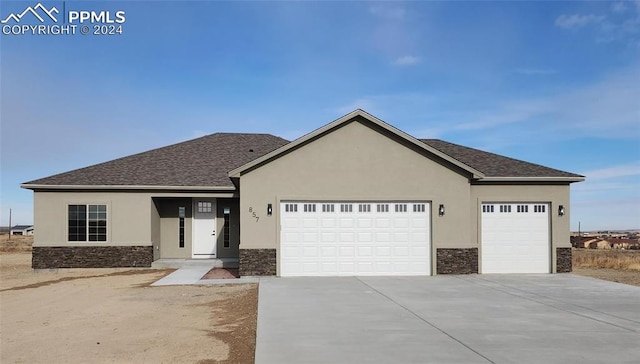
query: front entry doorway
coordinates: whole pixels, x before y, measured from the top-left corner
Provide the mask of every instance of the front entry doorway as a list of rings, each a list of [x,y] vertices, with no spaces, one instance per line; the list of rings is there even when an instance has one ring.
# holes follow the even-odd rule
[[[216,258],[216,203],[215,199],[195,198],[193,200],[193,250],[192,257],[205,259],[212,258]]]

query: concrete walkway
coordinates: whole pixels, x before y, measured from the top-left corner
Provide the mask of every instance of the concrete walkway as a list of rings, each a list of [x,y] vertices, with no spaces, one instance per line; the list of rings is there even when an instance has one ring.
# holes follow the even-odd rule
[[[412,277],[284,278],[266,280],[260,283],[256,354],[256,364],[281,363],[611,363],[638,363],[640,355],[640,288],[567,274],[550,275],[491,275]]]
[[[153,268],[177,268],[176,271],[151,284],[153,286],[182,285],[186,285],[201,284],[205,285],[228,284],[235,284],[258,283],[260,278],[254,277],[244,277],[236,279],[202,279],[202,277],[214,268],[221,268],[223,264],[218,260],[207,259],[199,260],[179,260],[167,260],[154,262]]]

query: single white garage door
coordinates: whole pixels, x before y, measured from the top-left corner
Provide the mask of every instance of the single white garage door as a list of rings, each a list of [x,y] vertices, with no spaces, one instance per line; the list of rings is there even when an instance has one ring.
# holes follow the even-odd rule
[[[285,202],[281,203],[280,276],[344,276],[367,275],[430,275],[431,270],[430,245],[430,204],[425,202]]]
[[[517,203],[495,204],[482,204],[481,227],[481,273],[550,273],[550,267],[549,204]]]

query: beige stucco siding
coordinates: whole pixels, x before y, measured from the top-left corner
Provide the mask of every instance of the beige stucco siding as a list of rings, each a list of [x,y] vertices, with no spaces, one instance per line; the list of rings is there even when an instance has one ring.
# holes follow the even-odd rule
[[[80,192],[34,192],[34,225],[37,226],[34,239],[34,246],[67,246],[90,245],[137,246],[151,245],[151,222],[150,217],[151,213],[150,196],[136,193]],[[68,242],[67,220],[68,208],[70,204],[102,204],[107,205],[107,242]]]
[[[570,188],[568,184],[562,185],[471,185],[471,192],[472,208],[470,209],[471,219],[471,235],[474,243],[478,245],[482,250],[481,243],[480,212],[482,203],[501,202],[529,202],[533,203],[537,202],[550,204],[550,224],[551,254],[553,271],[555,274],[556,248],[561,247],[571,247],[569,234],[570,228]],[[558,209],[559,205],[563,205],[565,209],[565,216],[558,216]]]
[[[159,199],[159,209],[161,233],[161,237],[160,258],[179,258],[190,259],[192,256],[192,202],[191,198],[170,198],[166,199]],[[179,207],[185,207],[184,230],[184,247],[179,247]]]
[[[352,122],[340,128],[256,169],[243,174],[240,179],[241,196],[240,200],[242,233],[240,245],[242,249],[279,248],[279,221],[278,214],[280,202],[290,200],[323,200],[332,201],[353,200],[370,200],[431,201],[433,219],[432,230],[432,242],[435,247],[468,247],[471,241],[468,227],[470,223],[470,187],[468,178],[373,129],[358,122]],[[446,204],[446,216],[439,217],[437,212],[438,204]],[[273,216],[267,216],[267,204],[273,204]]]
[[[224,224],[222,209],[227,206],[231,208],[230,248],[223,248],[222,234],[220,234],[218,253],[220,257],[238,257],[239,223],[239,203],[237,198],[231,198],[232,194],[188,194],[145,192],[50,192],[36,191],[34,195],[34,223],[38,226],[34,239],[34,246],[150,246],[154,246],[154,259],[165,258],[192,258],[192,197],[219,197],[217,220],[218,231],[222,232]],[[70,204],[107,204],[107,242],[68,242],[68,230],[67,211]],[[185,247],[179,248],[179,225],[178,206],[184,206],[186,211],[185,226]]]

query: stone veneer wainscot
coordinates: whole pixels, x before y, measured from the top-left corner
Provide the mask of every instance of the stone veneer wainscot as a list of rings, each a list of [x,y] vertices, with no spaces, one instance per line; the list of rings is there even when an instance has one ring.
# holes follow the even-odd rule
[[[66,268],[102,268],[125,267],[151,267],[153,260],[153,246],[88,246],[66,247],[41,247],[35,246],[32,251],[32,268],[37,269]]]

